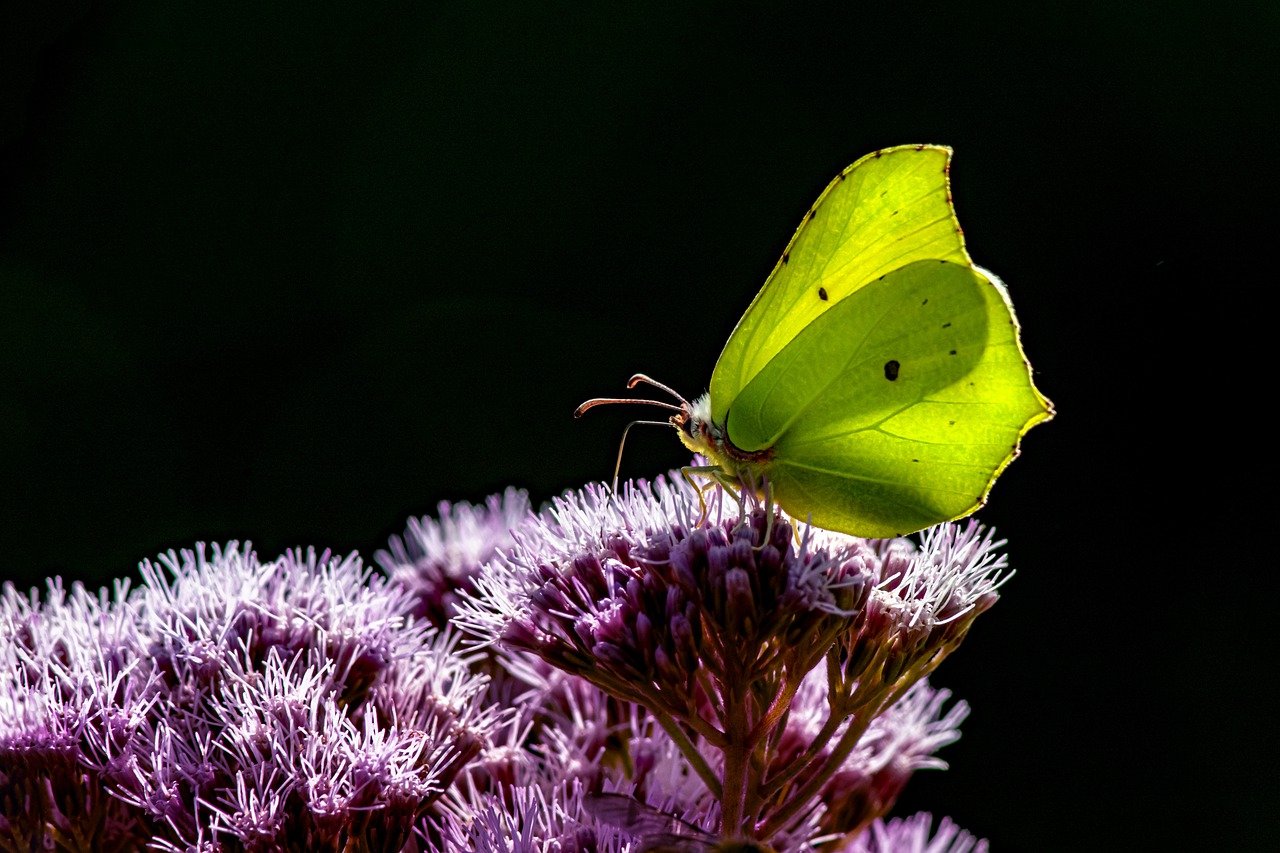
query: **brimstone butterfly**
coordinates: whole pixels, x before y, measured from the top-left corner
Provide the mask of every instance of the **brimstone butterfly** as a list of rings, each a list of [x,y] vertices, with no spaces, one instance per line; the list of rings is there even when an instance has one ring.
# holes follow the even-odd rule
[[[1018,325],[1005,287],[995,276],[971,263],[955,213],[949,187],[950,147],[923,145],[884,149],[857,160],[832,181],[809,210],[768,279],[731,334],[712,372],[709,392],[690,403],[667,387],[639,374],[628,385],[646,382],[673,394],[681,404],[617,399],[589,399],[575,414],[605,402],[647,402],[675,411],[669,419],[687,448],[708,458],[714,478],[771,496],[790,516],[830,529],[867,537],[893,537],[968,515],[983,505],[997,476],[1018,453],[1021,436],[1055,414],[1051,402],[1037,390],[1021,346]]]

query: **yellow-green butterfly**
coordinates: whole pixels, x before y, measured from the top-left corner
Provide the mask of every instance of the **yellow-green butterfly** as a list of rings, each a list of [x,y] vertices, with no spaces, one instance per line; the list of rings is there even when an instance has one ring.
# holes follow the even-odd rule
[[[809,210],[770,276],[731,334],[712,372],[709,392],[690,403],[668,387],[638,374],[627,387],[646,382],[672,394],[681,404],[613,398],[588,400],[575,414],[602,403],[643,402],[666,407],[684,445],[713,463],[705,471],[720,481],[767,493],[792,517],[865,538],[900,535],[970,514],[983,505],[997,476],[1018,453],[1021,436],[1054,415],[1052,403],[1035,388],[1009,297],[999,279],[971,263],[955,213],[949,187],[950,147],[919,145],[882,149],[856,161],[832,181]]]

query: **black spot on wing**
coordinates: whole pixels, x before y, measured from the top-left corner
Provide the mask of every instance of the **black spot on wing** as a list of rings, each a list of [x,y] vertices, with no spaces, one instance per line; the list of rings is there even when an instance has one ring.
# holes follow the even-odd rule
[[[899,375],[900,365],[899,361],[892,359],[885,363],[884,368],[884,374],[886,379],[890,381],[896,381]]]
[[[818,294],[820,299],[825,302],[829,300],[828,294],[824,287],[819,286],[818,290]]]

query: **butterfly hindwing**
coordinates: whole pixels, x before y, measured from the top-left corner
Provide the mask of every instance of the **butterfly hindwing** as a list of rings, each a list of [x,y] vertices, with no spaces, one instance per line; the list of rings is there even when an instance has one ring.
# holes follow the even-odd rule
[[[1018,341],[1017,325],[1002,286],[971,266],[933,260],[915,262],[879,278],[804,328],[739,394],[726,422],[730,441],[745,450],[774,449],[767,471],[776,500],[789,512],[823,526],[871,536],[891,536],[968,514],[981,504],[996,476],[1014,455],[1021,434],[1048,415],[1048,404],[1033,387]]]

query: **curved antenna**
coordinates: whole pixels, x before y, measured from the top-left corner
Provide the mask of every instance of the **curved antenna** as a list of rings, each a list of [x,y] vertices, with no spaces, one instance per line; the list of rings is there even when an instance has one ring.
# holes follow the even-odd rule
[[[685,406],[689,405],[687,400],[677,392],[668,386],[655,380],[644,374],[636,373],[628,380],[627,389],[633,389],[641,383],[645,383],[657,388],[666,392]]]
[[[653,379],[644,374],[636,373],[627,381],[627,389],[633,389],[642,382],[664,391],[679,401],[680,405],[649,399],[617,398],[592,398],[580,404],[574,412],[574,417],[578,418],[591,409],[601,405],[618,404],[638,404],[655,406],[676,413],[673,417],[666,421],[636,420],[628,423],[624,430],[620,441],[611,488],[616,494],[622,457],[626,439],[631,427],[638,424],[681,427],[689,416],[690,404],[685,398],[668,386]]]
[[[670,421],[659,421],[637,420],[628,423],[624,429],[620,443],[615,466],[615,470],[611,486],[611,490],[616,493],[617,489],[623,450],[627,436],[632,426],[639,425],[653,425],[671,427]]]
[[[581,404],[574,412],[574,418],[581,417],[586,411],[599,405],[612,404],[624,404],[629,403],[651,405],[677,412],[682,412],[681,407],[661,401],[644,399],[624,398],[593,398]]]
[[[586,401],[577,408],[574,413],[575,418],[580,417],[587,411],[599,405],[632,403],[655,406],[679,413],[688,408],[690,404],[684,397],[670,387],[651,378],[644,374],[634,374],[627,382],[627,389],[633,389],[641,383],[650,385],[668,393],[679,402],[679,406],[657,400],[625,398],[593,398]]]

